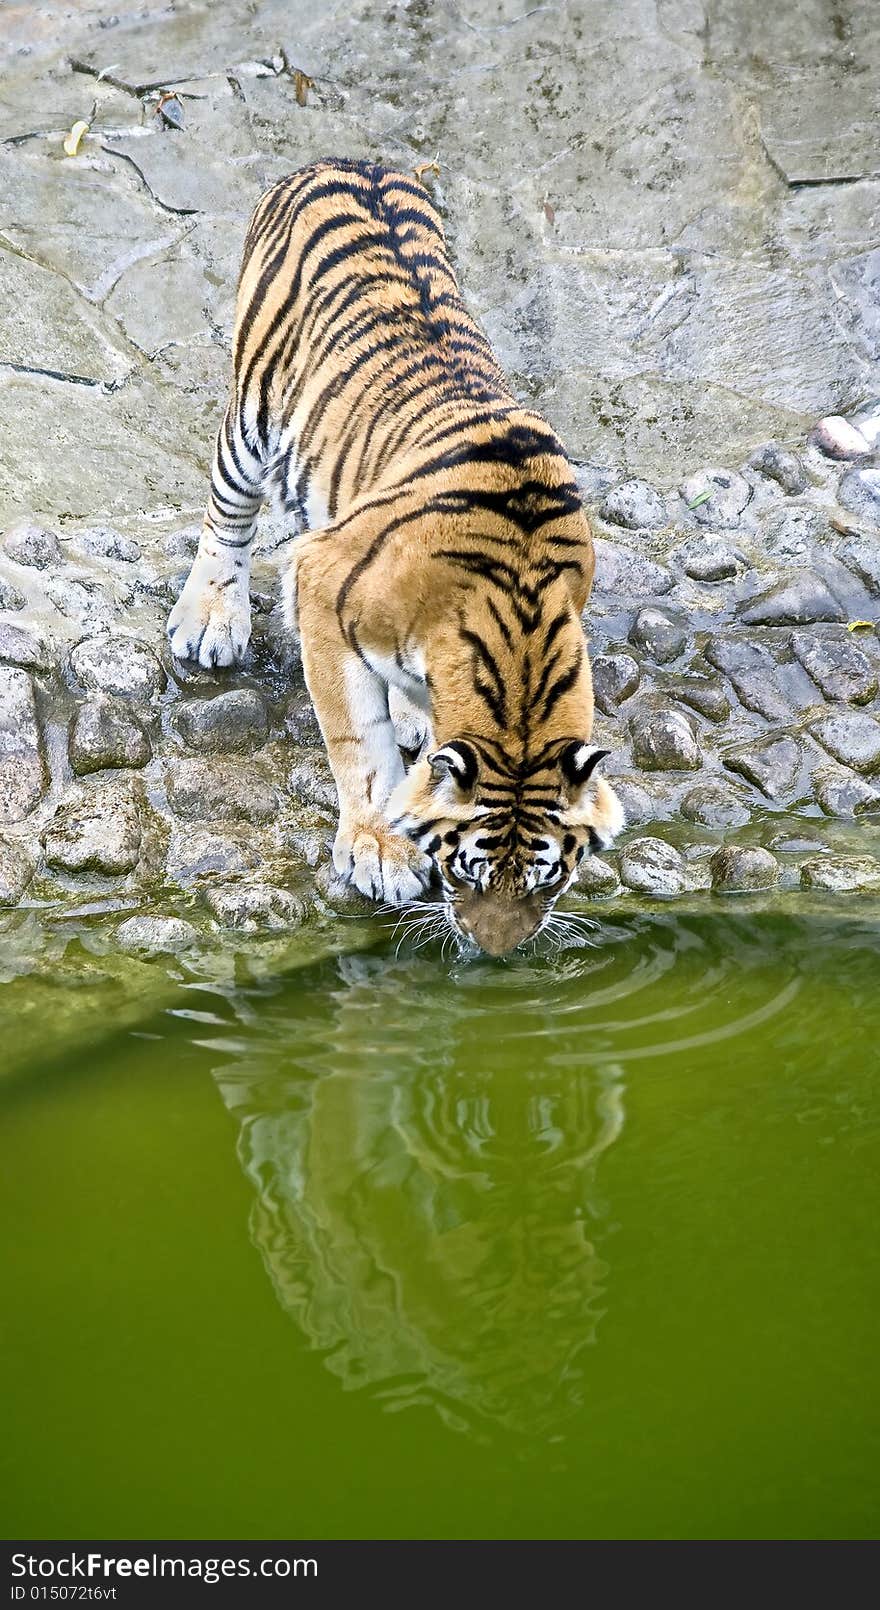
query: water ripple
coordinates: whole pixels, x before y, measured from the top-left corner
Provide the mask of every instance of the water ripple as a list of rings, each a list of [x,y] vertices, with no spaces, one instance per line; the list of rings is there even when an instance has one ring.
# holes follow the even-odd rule
[[[250,1231],[282,1305],[345,1390],[367,1390],[386,1411],[430,1403],[446,1423],[475,1436],[560,1434],[583,1398],[583,1351],[596,1343],[609,1296],[611,1212],[599,1179],[612,1149],[626,1142],[628,1067],[693,1066],[708,1075],[723,1046],[738,1040],[744,1064],[771,1032],[790,1063],[811,1054],[820,1029],[804,973],[822,958],[806,932],[780,947],[778,934],[748,915],[701,924],[663,917],[605,927],[590,948],[542,958],[443,967],[427,955],[357,954],[245,992],[229,991],[227,1005],[236,1020],[224,1034],[199,1041],[223,1057],[214,1078],[239,1127],[239,1156],[255,1192]],[[877,935],[872,929],[853,942],[846,983],[854,1001],[876,991]]]

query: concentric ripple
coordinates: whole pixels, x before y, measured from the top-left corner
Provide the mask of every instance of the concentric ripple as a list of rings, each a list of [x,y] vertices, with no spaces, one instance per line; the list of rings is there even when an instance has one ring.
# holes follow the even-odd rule
[[[787,1059],[809,1058],[822,1029],[808,983],[823,950],[814,931],[789,927],[784,945],[772,923],[750,916],[696,923],[661,916],[603,925],[586,948],[567,949],[555,957],[441,964],[436,956],[388,951],[343,958],[260,989],[232,993],[228,1031],[197,1042],[222,1056],[215,1075],[222,1097],[239,1122],[239,1155],[256,1192],[250,1230],[282,1304],[346,1389],[369,1389],[387,1409],[430,1403],[446,1422],[479,1435],[554,1433],[582,1402],[584,1351],[595,1342],[608,1298],[610,1206],[600,1179],[612,1149],[625,1144],[630,1081],[654,1077],[666,1066],[708,1080],[774,1045]],[[855,930],[846,965],[849,993],[874,998],[877,974],[877,934]]]

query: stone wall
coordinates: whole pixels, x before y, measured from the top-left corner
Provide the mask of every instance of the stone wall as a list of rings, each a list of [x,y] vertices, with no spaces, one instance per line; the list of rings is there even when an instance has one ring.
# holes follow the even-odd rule
[[[288,531],[267,515],[260,529],[252,661],[242,674],[213,676],[169,661],[163,625],[191,557],[228,370],[232,298],[247,212],[269,181],[321,153],[373,156],[422,173],[444,217],[465,292],[523,396],[544,410],[568,443],[596,529],[598,578],[588,620],[607,775],[619,780],[631,824],[616,856],[586,865],[581,897],[684,895],[740,890],[864,891],[878,889],[880,481],[869,428],[852,462],[835,461],[806,439],[818,416],[854,410],[877,394],[880,187],[869,133],[872,66],[880,47],[861,5],[799,0],[773,18],[755,1],[626,0],[523,7],[508,3],[322,7],[285,2],[83,4],[8,7],[0,136],[0,397],[0,903],[51,913],[104,912],[123,948],[184,950],[225,929],[266,933],[357,908],[328,874],[334,794],[298,665],[274,605]],[[73,156],[63,143],[78,120],[89,124]]]

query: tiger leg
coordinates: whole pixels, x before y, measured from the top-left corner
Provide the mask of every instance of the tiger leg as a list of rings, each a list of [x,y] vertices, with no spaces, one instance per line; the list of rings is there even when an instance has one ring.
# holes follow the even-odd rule
[[[263,464],[245,440],[237,408],[230,402],[218,433],[213,462],[209,498],[196,558],[184,587],[170,615],[167,630],[172,652],[177,659],[196,660],[204,667],[229,666],[242,661],[250,636],[250,608],[249,587],[250,553],[259,509],[263,500]]]
[[[339,798],[339,823],[333,850],[334,867],[367,897],[403,905],[426,889],[432,870],[432,861],[407,838],[391,831],[384,809],[391,794],[405,774],[390,713],[388,683],[345,641],[334,608],[335,592],[326,569],[298,562],[295,582],[297,611],[305,679],[323,735]]]

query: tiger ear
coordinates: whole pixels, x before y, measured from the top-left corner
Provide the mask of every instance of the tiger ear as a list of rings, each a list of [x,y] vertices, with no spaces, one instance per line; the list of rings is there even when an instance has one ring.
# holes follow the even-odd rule
[[[564,779],[573,787],[581,788],[587,783],[598,764],[611,752],[607,750],[595,747],[585,742],[576,741],[567,745],[561,753],[559,762]]]
[[[438,779],[449,776],[464,791],[470,791],[476,782],[478,771],[477,755],[472,746],[464,741],[457,740],[447,744],[427,757],[432,772]]]

